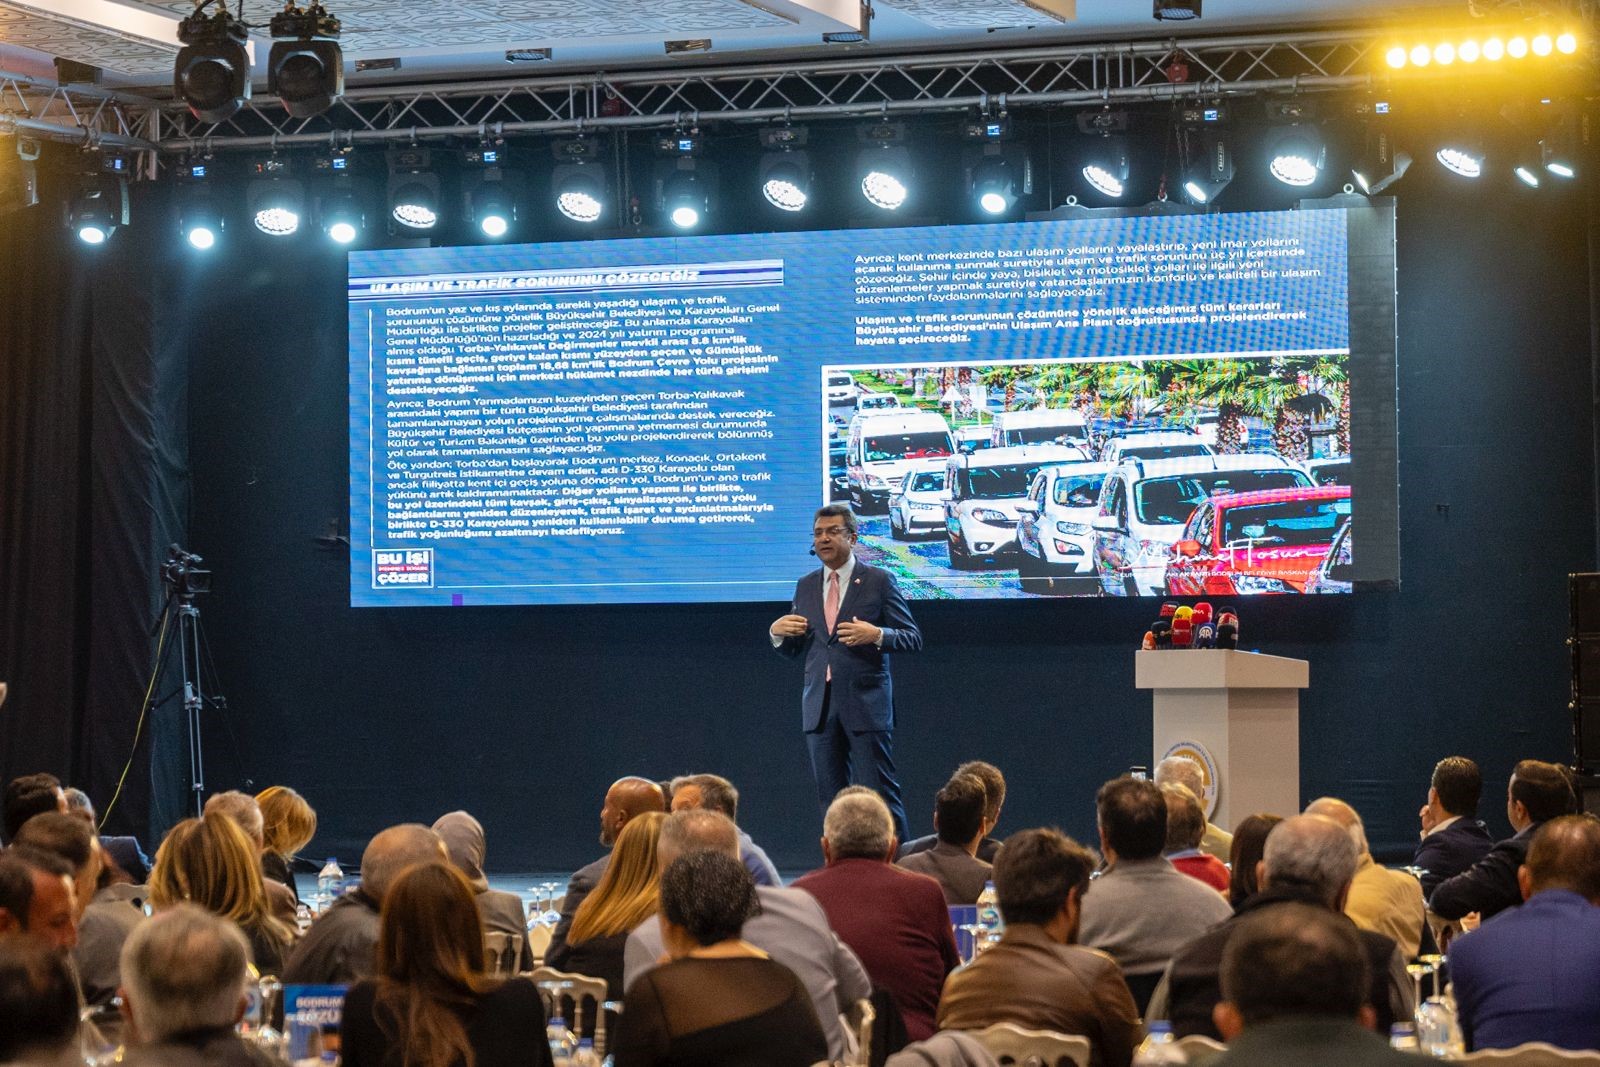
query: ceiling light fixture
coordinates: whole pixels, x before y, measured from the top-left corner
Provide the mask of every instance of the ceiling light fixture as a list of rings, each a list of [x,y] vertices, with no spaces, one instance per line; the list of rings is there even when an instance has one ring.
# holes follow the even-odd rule
[[[328,109],[344,92],[343,56],[338,40],[341,30],[340,21],[315,0],[305,9],[298,8],[292,0],[287,0],[285,8],[270,20],[270,31],[274,40],[268,61],[268,88],[277,96],[291,116],[302,118],[312,117]]]
[[[244,23],[228,12],[225,0],[200,0],[193,13],[179,22],[177,36],[182,45],[174,64],[174,93],[184,101],[196,119],[213,123],[223,122],[239,111],[251,97],[250,63],[246,46],[248,31]],[[207,16],[205,9],[214,1],[217,5],[215,14]]]
[[[802,211],[808,205],[813,174],[809,153],[803,150],[808,141],[808,129],[785,125],[760,130],[760,142],[765,151],[758,165],[758,180],[763,196],[767,202],[780,210],[793,213]]]

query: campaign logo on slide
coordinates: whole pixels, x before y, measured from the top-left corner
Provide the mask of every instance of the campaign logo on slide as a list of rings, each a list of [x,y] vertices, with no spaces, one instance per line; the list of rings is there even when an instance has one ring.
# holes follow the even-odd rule
[[[399,587],[432,588],[434,583],[433,568],[433,549],[373,550],[373,588]]]

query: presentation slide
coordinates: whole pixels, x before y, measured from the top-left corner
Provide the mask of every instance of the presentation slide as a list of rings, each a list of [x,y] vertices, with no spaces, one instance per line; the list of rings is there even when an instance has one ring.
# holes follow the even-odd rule
[[[1352,283],[1379,295],[1362,328],[1387,355],[1365,393],[1374,409],[1393,408],[1393,213],[1384,214],[1372,255],[1351,248],[1352,208],[1233,214],[1170,214],[979,225],[351,252],[349,259],[352,604],[362,606],[788,601],[797,578],[817,565],[808,552],[814,511],[826,502],[846,503],[859,518],[859,558],[892,571],[909,598],[1025,598],[1062,595],[1235,595],[1351,591],[1353,497],[1383,545],[1395,540],[1393,412],[1353,424],[1380,428],[1371,453],[1389,466],[1359,463],[1367,441],[1352,439]]]

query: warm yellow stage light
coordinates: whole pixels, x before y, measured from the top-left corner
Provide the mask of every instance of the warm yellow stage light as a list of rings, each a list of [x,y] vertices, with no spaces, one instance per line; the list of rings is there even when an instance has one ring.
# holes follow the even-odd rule
[[[1472,63],[1477,61],[1481,54],[1479,44],[1474,40],[1469,39],[1461,43],[1457,51],[1458,58],[1465,63]]]
[[[1447,65],[1453,62],[1456,55],[1454,46],[1447,42],[1438,44],[1433,51],[1433,57],[1435,61],[1441,65]]]
[[[1386,53],[1386,60],[1389,66],[1394,69],[1401,69],[1406,65],[1407,59],[1406,50],[1401,46],[1394,46]]]
[[[1498,38],[1490,38],[1483,44],[1483,57],[1491,62],[1503,59],[1505,52],[1504,43]]]
[[[1420,44],[1413,47],[1410,53],[1410,59],[1412,64],[1420,67],[1428,65],[1431,60],[1431,52],[1427,45]]]
[[[1549,56],[1553,50],[1553,42],[1549,34],[1539,34],[1532,39],[1531,49],[1534,54],[1541,57]]]
[[[1519,35],[1510,39],[1506,47],[1507,54],[1512,58],[1517,59],[1524,58],[1528,52],[1528,41]]]
[[[1564,54],[1572,54],[1576,52],[1578,45],[1576,36],[1570,32],[1566,32],[1557,37],[1555,44],[1557,49]]]

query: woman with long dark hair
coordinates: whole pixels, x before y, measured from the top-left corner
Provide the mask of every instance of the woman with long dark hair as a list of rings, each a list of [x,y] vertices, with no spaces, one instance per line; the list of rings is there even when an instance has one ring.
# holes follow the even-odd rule
[[[342,1062],[348,1067],[550,1067],[552,1061],[545,1033],[545,1014],[538,991],[530,981],[517,979],[501,982],[485,974],[484,932],[471,887],[460,872],[440,862],[411,867],[393,884],[383,902],[377,953],[377,977],[356,982],[346,994],[341,1025]]]

